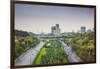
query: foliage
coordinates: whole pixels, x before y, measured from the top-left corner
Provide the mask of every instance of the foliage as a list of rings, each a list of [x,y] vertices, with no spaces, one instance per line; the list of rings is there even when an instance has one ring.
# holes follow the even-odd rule
[[[66,42],[69,46],[73,47],[72,48],[83,61],[84,62],[90,62],[95,61],[95,50],[94,41],[94,37],[93,32],[86,32],[84,33],[78,33],[74,34],[74,37],[69,38],[65,38],[65,44]]]
[[[35,64],[33,63],[38,64],[42,64],[42,60],[41,57],[44,57],[42,56],[46,54],[46,48],[42,48],[42,49],[37,57],[39,58],[36,58],[34,62],[32,63]]]
[[[29,35],[28,32],[24,31],[15,30],[15,34],[16,36],[20,36],[24,37]]]
[[[35,62],[37,61],[38,63],[32,63],[35,64],[55,64],[68,63],[68,61],[67,57],[68,57],[65,53],[62,45],[59,41],[55,40],[51,40],[49,41],[45,44],[43,49],[42,50],[45,48],[45,52],[47,53],[43,54],[45,53],[41,51],[40,53]],[[37,59],[41,59],[40,60],[39,63]],[[42,58],[39,57],[40,55],[41,57]],[[41,55],[42,54],[44,55]]]
[[[25,52],[29,49],[36,46],[37,43],[38,45],[39,41],[35,36],[33,36],[28,34],[28,32],[23,31],[25,32],[21,31],[17,31],[19,30],[15,31],[16,34],[15,35],[16,39],[15,37],[15,59],[19,57],[21,54]]]

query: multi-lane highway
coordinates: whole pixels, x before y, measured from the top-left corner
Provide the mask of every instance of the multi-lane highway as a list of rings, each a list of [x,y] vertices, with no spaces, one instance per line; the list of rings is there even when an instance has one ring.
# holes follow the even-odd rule
[[[80,62],[81,62],[81,60],[72,49],[71,47],[66,44],[62,41],[60,41],[63,45],[65,53],[69,56],[68,57],[69,62],[73,63]]]
[[[15,65],[31,65],[32,63],[35,59],[38,54],[45,43],[41,41],[37,46],[28,50],[28,51],[24,53],[20,56],[19,57],[17,60],[16,58]]]
[[[15,62],[15,65],[31,65],[33,61],[34,61],[41,49],[45,43],[45,42],[40,41],[40,43],[35,47],[30,49],[26,52],[21,55]],[[74,62],[81,62],[81,60],[72,49],[71,47],[64,43],[64,41],[59,40],[62,44],[64,48],[65,53],[69,56],[68,57],[69,62],[73,63]]]

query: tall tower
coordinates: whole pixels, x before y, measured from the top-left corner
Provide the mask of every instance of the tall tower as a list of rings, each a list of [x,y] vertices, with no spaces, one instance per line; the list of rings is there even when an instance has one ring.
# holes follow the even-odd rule
[[[81,29],[81,33],[87,32],[86,31],[86,27],[82,26]]]
[[[56,27],[54,26],[52,26],[51,29],[51,33],[54,35],[56,31]]]
[[[60,33],[60,31],[59,24],[56,24],[56,26],[52,26],[51,29],[51,33],[54,35],[59,35]]]
[[[60,32],[59,24],[56,24],[56,31],[59,36]]]
[[[59,24],[56,24],[56,27],[59,28]]]

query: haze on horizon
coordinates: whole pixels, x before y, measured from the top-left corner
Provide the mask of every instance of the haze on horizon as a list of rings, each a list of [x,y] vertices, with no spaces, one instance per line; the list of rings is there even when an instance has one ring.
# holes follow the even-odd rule
[[[80,28],[81,26],[85,26],[88,29],[93,29],[94,27],[94,8],[88,8],[72,7],[67,7],[51,6],[37,5],[21,4],[16,4],[15,7],[15,29],[20,30],[31,32],[36,33],[50,33],[51,31],[51,26],[55,26],[55,24],[59,24],[61,31],[62,32],[70,32],[74,31],[76,32],[81,29]]]

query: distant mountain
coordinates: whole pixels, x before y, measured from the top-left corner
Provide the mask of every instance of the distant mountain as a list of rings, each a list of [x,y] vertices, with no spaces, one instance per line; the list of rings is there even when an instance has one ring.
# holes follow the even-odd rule
[[[29,33],[25,31],[17,30],[15,30],[15,35],[18,36],[25,37],[29,35]]]
[[[30,32],[28,33],[33,36],[36,35],[37,35],[37,34]]]

